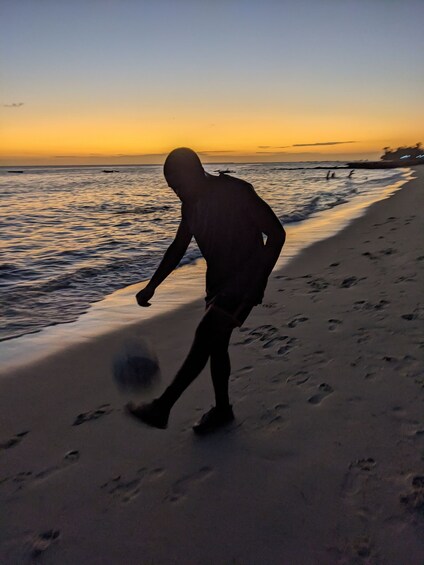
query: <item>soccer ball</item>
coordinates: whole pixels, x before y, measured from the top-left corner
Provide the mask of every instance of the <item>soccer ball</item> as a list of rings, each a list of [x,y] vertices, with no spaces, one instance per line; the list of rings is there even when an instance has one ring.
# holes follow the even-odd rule
[[[133,337],[135,338],[126,339],[122,344],[117,355],[113,358],[113,375],[118,388],[124,392],[139,392],[151,390],[158,382],[160,378],[160,371],[158,359],[151,345],[147,340],[140,337]]]

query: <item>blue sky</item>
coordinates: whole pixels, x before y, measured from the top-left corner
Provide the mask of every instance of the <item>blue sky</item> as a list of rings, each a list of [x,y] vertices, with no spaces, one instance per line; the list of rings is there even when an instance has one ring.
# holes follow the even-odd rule
[[[220,135],[226,147],[250,155],[257,145],[290,145],[334,140],[354,140],[358,143],[351,152],[374,152],[383,145],[418,141],[423,122],[424,66],[423,1],[361,0],[280,1],[171,1],[88,0],[82,1],[2,0],[0,18],[0,124],[8,147],[0,147],[3,156],[44,156],[64,150],[79,155],[110,152],[161,153],[176,143],[203,145],[199,149],[219,150]],[[111,133],[106,143],[107,122],[117,131],[115,148]],[[39,134],[41,124],[45,124],[45,144]],[[251,122],[251,130],[245,132],[242,123]],[[99,131],[98,142],[91,134],[94,127]],[[71,123],[78,123],[81,141]],[[60,129],[64,137],[51,133]],[[141,131],[138,143],[136,127]]]

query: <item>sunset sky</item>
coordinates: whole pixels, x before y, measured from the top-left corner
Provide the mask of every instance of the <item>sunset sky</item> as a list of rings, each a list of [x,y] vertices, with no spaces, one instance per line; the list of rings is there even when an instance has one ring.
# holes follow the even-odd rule
[[[424,0],[299,0],[285,1],[251,0],[0,0],[0,165],[106,163],[158,163],[173,146],[189,146],[201,153],[204,161],[281,161],[377,158],[383,147],[424,141]]]

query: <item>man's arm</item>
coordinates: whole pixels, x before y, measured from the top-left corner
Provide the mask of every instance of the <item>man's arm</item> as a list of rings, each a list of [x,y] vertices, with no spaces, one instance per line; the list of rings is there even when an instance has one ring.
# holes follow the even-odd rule
[[[192,238],[192,235],[184,218],[181,221],[174,240],[168,248],[163,257],[156,271],[147,285],[142,290],[137,293],[136,298],[138,304],[145,307],[150,306],[149,300],[152,298],[156,289],[175,268],[176,268],[183,257],[188,246]]]
[[[237,284],[237,281],[244,281],[246,290],[245,295],[245,299],[261,300],[266,287],[268,278],[279,256],[286,239],[285,231],[279,220],[267,203],[259,197],[251,185],[245,188],[246,199],[243,203],[244,212],[248,215],[251,222],[256,225],[261,232],[266,235],[266,242],[263,249],[263,253],[259,257],[255,255],[252,259],[253,263],[246,264],[245,269],[237,274],[233,283]]]
[[[286,238],[286,233],[280,221],[267,203],[259,197],[252,187],[249,190],[247,211],[251,220],[261,231],[267,237],[262,257],[263,265],[263,275],[266,280],[271,273],[274,266],[277,261]]]

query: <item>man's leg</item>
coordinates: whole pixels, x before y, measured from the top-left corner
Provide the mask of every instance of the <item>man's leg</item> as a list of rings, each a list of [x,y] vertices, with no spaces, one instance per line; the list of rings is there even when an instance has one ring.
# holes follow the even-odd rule
[[[220,317],[215,314],[212,310],[208,310],[197,327],[193,343],[189,352],[186,358],[171,384],[167,388],[158,400],[170,409],[189,385],[191,384],[204,368],[210,356],[217,346],[222,340],[221,334],[226,334],[226,329],[222,325]]]
[[[234,416],[232,408],[229,401],[228,389],[229,379],[231,368],[228,349],[232,328],[227,328],[226,332],[222,332],[214,342],[210,356],[211,375],[215,393],[216,403],[209,411],[205,413],[197,423],[193,427],[194,432],[200,435],[204,435],[229,424],[234,420]]]
[[[229,405],[229,399],[228,388],[231,369],[230,359],[228,351],[229,344],[232,332],[232,329],[228,329],[227,331],[222,333],[220,337],[216,342],[211,352],[210,359],[210,367],[212,380],[214,389],[217,408],[227,408]]]
[[[218,312],[212,308],[208,310],[197,327],[194,340],[188,355],[174,379],[161,396],[148,405],[135,406],[131,403],[127,406],[131,414],[150,425],[163,428],[167,426],[167,422],[170,410],[181,395],[200,373],[205,366],[212,352],[218,352],[219,366],[222,366],[222,349],[225,344],[225,350],[227,350],[232,329],[228,329],[228,321]],[[225,390],[221,383],[218,390]],[[228,359],[226,371],[228,371],[229,363]],[[226,377],[227,382],[226,387],[228,387],[228,377]]]

